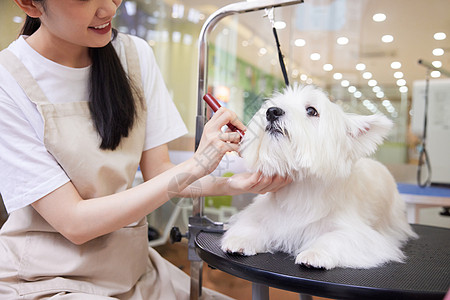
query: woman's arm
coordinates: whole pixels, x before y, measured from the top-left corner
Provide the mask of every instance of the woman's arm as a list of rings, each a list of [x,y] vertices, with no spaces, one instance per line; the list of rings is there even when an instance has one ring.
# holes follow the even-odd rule
[[[91,199],[82,199],[71,182],[67,183],[54,191],[33,203],[32,205],[43,218],[58,231],[75,244],[81,244],[94,238],[117,230],[142,218],[173,197],[181,196],[184,189],[192,183],[211,172],[216,168],[224,154],[228,151],[237,151],[240,138],[238,133],[223,134],[220,129],[229,122],[241,129],[245,129],[242,123],[237,120],[235,114],[225,109],[220,109],[205,126],[200,145],[192,158],[176,166],[166,170],[167,166],[167,151],[162,148],[156,149],[161,153],[153,152],[153,159],[165,152],[162,156],[166,161],[152,172],[147,172],[147,167],[144,166],[145,177],[152,178],[138,186],[122,192],[107,196]],[[198,163],[207,161],[208,163]]]

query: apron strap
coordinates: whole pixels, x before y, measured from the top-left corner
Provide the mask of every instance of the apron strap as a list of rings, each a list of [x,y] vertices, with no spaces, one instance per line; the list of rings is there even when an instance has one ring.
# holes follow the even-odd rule
[[[10,74],[11,74],[30,100],[37,105],[38,110],[40,110],[40,105],[50,103],[42,90],[33,77],[29,71],[19,59],[16,55],[14,55],[9,49],[5,49],[0,52],[0,62]]]
[[[124,45],[125,51],[126,60],[128,72],[127,72],[130,80],[132,84],[132,88],[133,94],[135,99],[141,99],[141,103],[145,108],[145,102],[143,99],[143,89],[140,64],[138,53],[135,44],[130,36],[126,34],[120,33],[119,32],[119,36]]]

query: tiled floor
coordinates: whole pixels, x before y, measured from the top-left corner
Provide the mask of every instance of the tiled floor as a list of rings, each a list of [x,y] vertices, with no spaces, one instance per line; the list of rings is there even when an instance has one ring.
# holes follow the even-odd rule
[[[212,269],[205,265],[203,266],[203,286],[220,292],[238,300],[248,300],[252,299],[251,291],[252,287],[251,282],[238,278],[216,269]],[[156,247],[155,248],[161,255],[184,271],[189,274],[190,265],[187,256],[187,244],[182,242],[174,244],[169,243],[165,245]],[[270,288],[270,300],[299,300],[299,294],[274,288]],[[322,298],[314,297],[314,300],[326,299]]]

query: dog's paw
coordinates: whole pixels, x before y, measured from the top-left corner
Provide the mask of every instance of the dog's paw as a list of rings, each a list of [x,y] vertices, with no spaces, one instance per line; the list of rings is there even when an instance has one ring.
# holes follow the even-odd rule
[[[256,247],[256,242],[252,242],[250,239],[242,237],[236,236],[231,236],[227,237],[222,240],[221,247],[222,251],[226,252],[230,254],[237,254],[241,255],[250,256],[254,255],[262,251],[257,251],[258,249]]]
[[[336,267],[337,263],[333,260],[331,256],[324,251],[316,250],[305,250],[297,255],[296,260],[295,258],[295,263],[309,268],[324,269],[328,270]]]

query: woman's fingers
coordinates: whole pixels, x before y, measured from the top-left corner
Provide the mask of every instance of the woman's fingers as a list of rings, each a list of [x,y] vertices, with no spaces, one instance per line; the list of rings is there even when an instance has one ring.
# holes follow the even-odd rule
[[[246,128],[242,122],[238,119],[236,114],[234,112],[223,107],[221,107],[213,116],[208,122],[213,129],[214,130],[221,130],[221,128],[229,123],[230,123],[239,129],[245,132]]]

